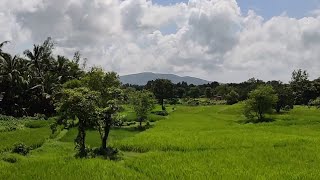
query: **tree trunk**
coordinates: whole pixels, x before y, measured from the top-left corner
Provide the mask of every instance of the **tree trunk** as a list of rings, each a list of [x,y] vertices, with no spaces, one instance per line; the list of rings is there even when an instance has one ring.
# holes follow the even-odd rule
[[[143,119],[141,117],[139,120],[140,125],[139,123],[140,128],[142,128],[142,123]]]
[[[162,110],[164,111],[165,109],[164,103],[164,99],[161,99]]]
[[[104,149],[107,149],[107,142],[111,126],[110,125],[106,125],[106,127],[104,129],[104,135],[102,139],[102,147],[100,148]]]
[[[78,135],[76,141],[77,145],[79,149],[79,153],[80,157],[84,157],[86,156],[85,143],[85,139],[86,135],[84,123],[83,121],[79,120]]]

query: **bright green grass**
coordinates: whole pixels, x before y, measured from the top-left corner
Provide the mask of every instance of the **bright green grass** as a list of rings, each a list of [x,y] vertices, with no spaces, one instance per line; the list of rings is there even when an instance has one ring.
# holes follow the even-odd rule
[[[8,151],[11,150],[16,143],[24,143],[27,145],[33,147],[31,148],[36,148],[42,145],[45,141],[50,136],[51,132],[51,131],[48,127],[44,127],[42,128],[33,129],[25,128],[25,129],[8,132],[1,132],[0,135],[0,152],[4,151]]]
[[[139,133],[139,131],[137,131],[132,128],[124,128],[120,129],[112,129],[110,132],[109,136],[108,143],[112,145],[115,142],[121,140],[125,138],[132,137]],[[101,144],[100,137],[99,133],[95,130],[88,130],[86,136],[86,144],[87,144],[92,147],[99,147]],[[60,141],[65,142],[74,142],[75,137],[76,139],[77,133],[78,133],[77,128],[72,128],[74,129],[69,130],[65,136],[60,139]]]
[[[11,164],[0,160],[0,179],[320,179],[320,110],[303,107],[296,107],[293,111],[279,115],[271,115],[276,120],[270,123],[252,124],[244,124],[244,118],[241,114],[241,104],[231,106],[193,107],[179,106],[176,111],[167,118],[157,122],[155,127],[142,132],[138,132],[122,130],[112,130],[110,144],[122,150],[124,154],[124,159],[118,162],[114,162],[98,159],[78,160],[72,157],[75,154],[73,140],[76,134],[76,130],[70,130],[60,141],[49,140],[40,148],[33,151],[26,157],[19,157],[18,162]],[[88,132],[87,143],[95,147],[101,143],[97,132]]]

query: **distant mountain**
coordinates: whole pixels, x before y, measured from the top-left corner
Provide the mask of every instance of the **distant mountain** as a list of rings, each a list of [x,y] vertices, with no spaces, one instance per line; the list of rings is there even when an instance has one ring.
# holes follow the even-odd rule
[[[120,81],[124,84],[144,85],[146,85],[148,81],[152,80],[161,79],[167,79],[172,81],[173,83],[186,82],[189,84],[200,85],[210,83],[210,81],[204,80],[199,78],[191,77],[187,76],[183,77],[172,74],[159,74],[155,73],[145,72],[146,73],[141,73],[128,75],[120,76]]]

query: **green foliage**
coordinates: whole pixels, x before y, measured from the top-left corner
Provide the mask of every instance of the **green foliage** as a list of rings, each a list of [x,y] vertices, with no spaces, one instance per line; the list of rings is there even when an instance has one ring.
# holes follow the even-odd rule
[[[68,59],[62,56],[54,57],[52,53],[54,48],[54,44],[50,37],[39,45],[34,45],[33,50],[25,50],[23,54],[25,58],[11,55],[1,50],[0,57],[0,113],[17,117],[27,116],[32,116],[38,113],[48,115],[55,113],[54,108],[54,101],[59,99],[58,93],[61,87],[61,85],[69,80],[79,78],[83,75],[83,71],[79,67],[79,63]]]
[[[309,106],[314,106],[320,109],[320,97],[316,98],[318,99],[312,100],[310,101]]]
[[[232,105],[238,103],[239,101],[239,94],[233,90],[231,92],[227,94],[225,98],[227,102],[228,105]]]
[[[244,110],[244,114],[247,118],[251,119],[255,117],[258,118],[258,121],[263,121],[264,119],[264,115],[267,113],[271,113],[274,106],[278,100],[278,98],[272,86],[265,85],[267,86],[260,86],[249,94],[249,98],[245,103]]]
[[[199,98],[200,96],[200,89],[197,87],[191,87],[188,93],[188,95],[192,98]]]
[[[25,127],[30,128],[40,128],[48,126],[48,122],[44,120],[31,120],[33,121],[29,121],[25,123]]]
[[[13,154],[14,153],[20,154],[26,156],[29,152],[31,149],[32,148],[23,143],[16,143],[18,144],[14,144],[14,146],[12,150]]]
[[[79,120],[78,130],[79,130],[77,138],[75,139],[76,147],[79,151],[79,156],[84,157],[87,155],[85,146],[85,142],[86,130],[91,123],[95,120],[96,109],[98,105],[100,94],[99,92],[89,90],[88,88],[76,88],[74,89],[63,89],[62,94],[61,101],[57,105],[57,110],[64,118],[69,119],[74,119],[77,117]]]
[[[6,153],[2,158],[3,161],[10,163],[14,163],[18,162],[19,158],[16,156],[18,155]]]
[[[148,92],[150,91],[142,90],[144,91],[137,91],[131,94],[130,99],[130,103],[137,116],[137,118],[140,123],[140,127],[142,127],[142,122],[146,120],[149,113],[154,109],[155,105],[155,99],[152,93]]]
[[[173,88],[174,88],[173,84],[170,80],[164,79],[157,79],[154,81],[149,81],[146,86],[146,89],[150,90],[154,95],[155,97],[162,106],[162,110],[165,110],[164,101],[164,99],[168,99],[173,98]]]
[[[114,88],[119,88],[120,84],[119,77],[115,72],[104,72],[101,68],[93,67],[85,76],[81,81],[83,82],[83,85],[93,91],[99,92],[101,97],[100,100],[101,105],[99,106],[104,107],[108,106],[108,101],[112,99],[113,99],[112,94],[113,93],[109,91],[115,91],[111,89]]]
[[[288,111],[292,109],[293,109],[294,103],[294,94],[292,90],[291,86],[283,84],[282,82],[278,81],[270,81],[272,82],[268,82],[274,89],[277,94],[278,98],[278,100],[274,108],[278,113],[282,110]]]
[[[205,97],[208,98],[212,98],[213,94],[212,89],[211,87],[207,87],[205,90]]]
[[[300,105],[307,105],[310,99],[316,98],[312,96],[314,96],[314,91],[316,91],[312,85],[312,83],[309,79],[309,75],[306,70],[297,69],[299,70],[295,70],[292,74],[292,78],[290,83],[291,89],[292,87],[295,103],[295,104]]]
[[[50,127],[52,134],[55,134],[56,133],[58,129],[57,130],[58,125],[55,121],[54,123],[52,123],[51,122]]]

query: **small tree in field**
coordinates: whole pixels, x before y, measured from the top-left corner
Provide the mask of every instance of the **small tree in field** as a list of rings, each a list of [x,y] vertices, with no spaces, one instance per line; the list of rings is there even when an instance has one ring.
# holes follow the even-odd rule
[[[77,118],[79,119],[78,132],[77,138],[75,139],[76,147],[79,151],[78,153],[79,157],[85,157],[87,154],[85,144],[86,130],[91,121],[94,121],[97,106],[100,95],[97,91],[91,91],[87,88],[76,88],[74,89],[66,89],[62,90],[62,94],[61,101],[57,105],[57,111],[65,118],[70,118],[74,119]]]
[[[108,99],[109,99],[106,103],[106,107],[104,108],[98,108],[97,111],[97,117],[95,122],[101,138],[101,150],[107,150],[107,142],[109,135],[110,130],[116,118],[117,113],[119,112],[121,107],[120,103],[123,97],[122,90],[117,88],[109,88],[108,93]]]
[[[271,113],[274,106],[277,102],[278,98],[275,92],[272,87],[273,86],[268,86],[261,85],[263,86],[260,86],[249,94],[249,99],[245,102],[244,111],[244,115],[248,118],[252,119],[256,117],[259,121],[263,121],[265,114],[270,113]]]
[[[151,92],[144,90],[142,91],[137,91],[131,94],[130,102],[137,116],[138,120],[140,124],[140,128],[142,128],[142,122],[146,120],[147,119],[147,115],[154,109],[156,102],[156,101],[153,94]]]
[[[225,98],[227,102],[228,105],[232,105],[238,103],[239,99],[239,94],[233,90],[231,92],[227,94]]]
[[[147,89],[151,91],[152,91],[155,96],[155,97],[161,105],[162,106],[162,110],[165,110],[165,106],[164,101],[165,99],[169,99],[173,97],[173,84],[170,80],[164,79],[157,79],[154,81],[149,81],[146,86],[146,90]]]

